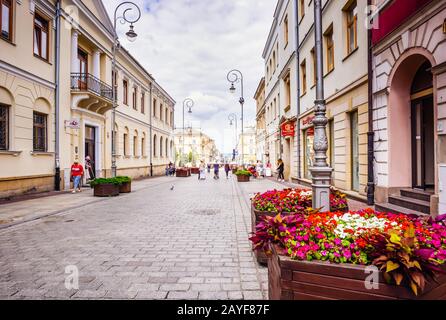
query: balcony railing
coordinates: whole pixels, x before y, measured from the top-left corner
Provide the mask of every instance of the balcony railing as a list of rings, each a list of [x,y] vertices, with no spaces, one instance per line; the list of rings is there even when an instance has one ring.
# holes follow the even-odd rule
[[[99,79],[94,76],[90,74],[84,73],[71,73],[71,90],[74,91],[84,92],[87,91],[91,92],[111,101],[112,102],[113,96],[112,86],[106,84]]]

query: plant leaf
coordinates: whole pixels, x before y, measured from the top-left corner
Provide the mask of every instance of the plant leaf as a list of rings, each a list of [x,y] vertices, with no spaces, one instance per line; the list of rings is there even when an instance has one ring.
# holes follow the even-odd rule
[[[400,266],[399,264],[394,262],[390,260],[388,262],[387,260],[386,268],[386,272],[389,273],[393,271],[394,270],[398,269]]]
[[[395,282],[398,286],[400,285],[403,279],[403,275],[400,273],[399,273],[396,272],[392,274],[393,278],[394,278]]]
[[[415,295],[418,296],[418,289],[416,283],[412,281],[410,281],[410,286]]]

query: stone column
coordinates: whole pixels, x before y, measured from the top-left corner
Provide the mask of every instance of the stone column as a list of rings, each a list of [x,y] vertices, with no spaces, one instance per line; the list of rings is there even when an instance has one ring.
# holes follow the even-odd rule
[[[98,49],[96,49],[93,54],[93,57],[92,62],[93,64],[92,73],[95,78],[100,79],[100,61],[101,51]]]
[[[77,30],[73,29],[71,37],[71,72],[74,73],[79,73],[80,71],[80,67],[78,57],[78,36],[79,34]]]

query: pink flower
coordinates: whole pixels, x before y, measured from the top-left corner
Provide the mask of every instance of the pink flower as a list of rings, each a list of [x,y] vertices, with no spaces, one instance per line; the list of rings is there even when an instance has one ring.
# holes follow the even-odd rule
[[[350,259],[351,257],[351,251],[349,250],[345,250],[343,253],[343,254],[346,259]]]

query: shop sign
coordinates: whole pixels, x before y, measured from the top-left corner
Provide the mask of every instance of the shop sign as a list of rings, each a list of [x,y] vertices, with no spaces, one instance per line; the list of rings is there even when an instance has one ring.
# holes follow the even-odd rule
[[[295,127],[294,123],[286,122],[281,125],[281,132],[283,137],[294,137],[295,133]]]
[[[70,120],[66,120],[65,123],[65,127],[67,127],[73,129],[80,129],[80,121],[77,119],[72,119]]]
[[[303,126],[310,125],[314,124],[313,123],[314,116],[308,116],[308,117],[302,120],[302,122]]]

